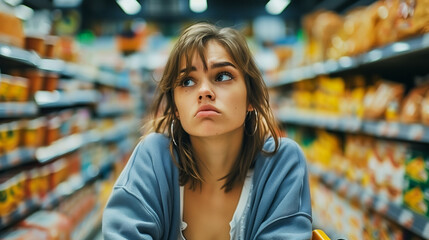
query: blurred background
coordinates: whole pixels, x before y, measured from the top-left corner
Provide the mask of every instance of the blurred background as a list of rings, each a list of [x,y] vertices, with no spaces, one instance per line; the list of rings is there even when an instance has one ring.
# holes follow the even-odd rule
[[[419,0],[152,0],[0,0],[0,239],[100,239],[102,211],[115,181],[141,135],[141,126],[171,48],[182,29],[197,21],[208,21],[218,25],[236,28],[244,33],[269,89],[272,107],[286,136],[300,143],[307,158],[310,174],[314,227],[323,229],[332,239],[429,239],[429,0]]]

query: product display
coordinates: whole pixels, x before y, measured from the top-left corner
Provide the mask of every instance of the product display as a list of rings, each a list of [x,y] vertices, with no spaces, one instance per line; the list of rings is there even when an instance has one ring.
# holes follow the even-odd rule
[[[143,131],[142,127],[150,110],[157,83],[161,78],[167,59],[181,29],[196,21],[207,21],[233,27],[243,32],[268,88],[271,106],[282,128],[280,135],[293,139],[301,146],[307,160],[312,204],[313,227],[324,230],[331,239],[374,239],[412,240],[429,239],[429,76],[427,60],[429,56],[429,0],[374,0],[370,1],[322,0],[292,1],[278,16],[268,9],[268,1],[210,1],[206,9],[196,13],[190,5],[167,0],[161,4],[156,1],[136,1],[138,5],[122,10],[121,1],[50,1],[28,0],[18,1],[0,0],[0,239],[80,240],[101,238],[101,219],[103,211],[117,178],[126,164]]]
[[[276,115],[286,128],[287,136],[296,140],[302,147],[309,161],[310,172],[314,178],[312,182],[313,209],[316,226],[329,230],[333,235],[350,239],[429,239],[427,230],[429,226],[427,188],[427,146],[429,142],[426,119],[428,71],[422,66],[397,77],[392,74],[408,68],[418,60],[411,52],[418,53],[424,57],[428,56],[425,30],[407,23],[411,23],[417,7],[426,5],[425,1],[377,1],[370,5],[352,9],[342,16],[321,11],[308,14],[302,19],[309,37],[306,42],[306,62],[294,69],[287,69],[270,85],[271,99],[277,111]],[[322,29],[312,22],[324,13],[331,16],[328,24],[337,30],[326,32],[328,41],[315,36],[313,32]],[[403,50],[394,49],[400,44],[410,47]],[[345,19],[340,26],[335,25],[339,18]],[[395,54],[395,62],[388,60]],[[407,30],[397,27],[403,24]]]

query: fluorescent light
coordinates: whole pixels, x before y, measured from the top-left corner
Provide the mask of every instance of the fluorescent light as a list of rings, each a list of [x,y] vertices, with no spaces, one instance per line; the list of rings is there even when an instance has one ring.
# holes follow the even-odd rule
[[[137,14],[141,9],[141,5],[135,0],[116,0],[117,3],[126,14],[131,15]]]
[[[265,8],[267,12],[273,15],[277,15],[279,14],[290,4],[291,0],[271,0],[266,4]]]
[[[189,6],[191,10],[192,11],[196,13],[201,13],[207,10],[207,0],[190,0],[189,2]]]

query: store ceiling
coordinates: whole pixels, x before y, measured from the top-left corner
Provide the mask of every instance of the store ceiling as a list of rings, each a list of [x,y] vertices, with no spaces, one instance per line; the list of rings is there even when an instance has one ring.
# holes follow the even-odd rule
[[[124,20],[138,17],[148,20],[152,20],[160,22],[178,22],[186,20],[231,20],[252,19],[258,16],[268,15],[265,9],[265,5],[269,0],[207,0],[208,10],[203,13],[197,14],[191,12],[188,6],[189,0],[138,0],[142,7],[141,11],[137,14],[131,16],[124,13],[115,0],[24,0],[23,3],[34,8],[43,8],[51,10],[57,8],[56,3],[60,2],[69,4],[73,2],[80,3],[75,8],[79,9],[82,15],[83,25],[93,21],[106,20]],[[287,20],[298,20],[305,14],[318,9],[327,9],[342,13],[353,7],[361,5],[368,5],[376,0],[291,0],[290,4],[280,16]]]

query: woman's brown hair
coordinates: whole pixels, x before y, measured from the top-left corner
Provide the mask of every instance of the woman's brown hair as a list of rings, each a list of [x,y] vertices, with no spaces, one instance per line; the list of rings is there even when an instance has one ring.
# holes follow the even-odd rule
[[[222,178],[226,180],[223,186],[226,193],[233,188],[234,184],[244,180],[249,169],[253,167],[254,160],[259,152],[270,155],[277,151],[279,143],[278,126],[270,107],[268,92],[261,73],[254,60],[245,38],[241,33],[232,28],[221,28],[208,23],[197,23],[184,30],[173,47],[165,67],[163,75],[158,85],[157,94],[154,100],[152,120],[148,122],[149,132],[166,133],[170,138],[170,153],[179,170],[179,181],[181,186],[189,182],[192,190],[201,185],[204,180],[200,174],[199,167],[194,157],[193,149],[191,145],[189,135],[185,132],[175,114],[176,110],[173,94],[181,79],[179,66],[182,59],[186,61],[186,76],[191,69],[191,59],[194,54],[198,54],[206,68],[205,48],[208,41],[215,40],[225,48],[238,68],[243,74],[245,81],[247,93],[247,102],[255,109],[248,113],[245,119],[243,143],[240,156],[233,165],[231,172]],[[269,136],[273,136],[275,143],[275,148],[270,152],[262,150],[264,143]],[[174,153],[174,149],[177,153],[177,158]]]

